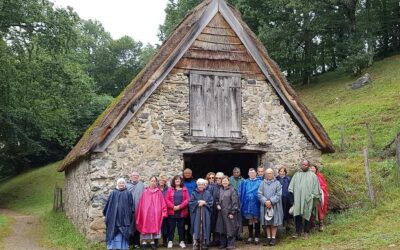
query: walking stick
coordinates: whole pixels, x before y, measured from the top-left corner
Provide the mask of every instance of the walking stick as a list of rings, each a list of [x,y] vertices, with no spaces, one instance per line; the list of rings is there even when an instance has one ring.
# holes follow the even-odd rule
[[[203,242],[203,206],[201,206],[200,209],[200,241],[199,246],[200,250],[202,250]]]

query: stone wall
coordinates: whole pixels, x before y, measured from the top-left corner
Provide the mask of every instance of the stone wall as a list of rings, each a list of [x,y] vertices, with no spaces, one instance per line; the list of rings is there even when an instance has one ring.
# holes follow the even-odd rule
[[[90,192],[91,194],[89,174],[90,172],[89,164],[87,160],[83,160],[76,166],[72,166],[66,169],[65,174],[64,200],[65,204],[64,207],[66,214],[74,224],[80,231],[82,233],[86,235],[89,231],[89,222],[88,210],[91,205],[90,202]]]
[[[168,77],[151,96],[126,127],[120,134],[109,146],[105,152],[91,155],[89,163],[81,164],[76,172],[86,172],[82,169],[89,168],[90,187],[82,184],[82,188],[90,192],[89,199],[91,203],[83,210],[68,211],[75,222],[77,217],[83,219],[85,223],[75,223],[92,241],[104,240],[104,225],[101,211],[110,192],[115,186],[115,181],[120,177],[128,177],[128,174],[134,170],[139,172],[144,180],[153,175],[164,175],[168,177],[181,173],[183,166],[183,159],[182,152],[199,145],[183,138],[190,133],[189,98],[189,81],[188,76],[181,73],[168,76]],[[305,137],[286,111],[272,87],[266,81],[258,81],[254,84],[248,84],[246,80],[242,80],[242,132],[249,145],[269,144],[268,150],[262,157],[262,163],[284,164],[294,170],[302,158],[307,158],[314,161],[320,161],[320,153]],[[84,225],[88,221],[91,226],[87,229]],[[75,213],[86,213],[86,215],[71,215]],[[68,179],[68,183],[74,181]],[[67,179],[71,177],[68,173]]]
[[[266,143],[270,145],[267,153],[262,156],[262,163],[270,163],[276,167],[281,164],[287,166],[291,172],[296,170],[301,159],[308,159],[314,162],[320,162],[321,153],[304,135],[300,130],[282,104],[272,86],[265,81],[257,81],[256,84],[249,84],[243,79],[242,84],[243,113],[242,118],[242,127],[243,135],[248,138],[249,143],[257,144],[258,143]]]

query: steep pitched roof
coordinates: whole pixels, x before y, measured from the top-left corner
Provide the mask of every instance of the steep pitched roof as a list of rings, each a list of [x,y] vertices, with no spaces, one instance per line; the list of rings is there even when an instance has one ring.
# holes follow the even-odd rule
[[[80,140],[65,158],[58,171],[63,171],[91,152],[103,152],[109,144],[121,131],[147,99],[157,88],[178,62],[204,28],[218,12],[224,17],[250,53],[289,111],[299,125],[316,147],[325,153],[334,152],[333,145],[323,127],[297,96],[275,62],[270,59],[264,46],[241,18],[240,13],[223,0],[205,0],[188,14],[187,16],[165,41],[158,52],[146,66],[103,113],[85,133]]]

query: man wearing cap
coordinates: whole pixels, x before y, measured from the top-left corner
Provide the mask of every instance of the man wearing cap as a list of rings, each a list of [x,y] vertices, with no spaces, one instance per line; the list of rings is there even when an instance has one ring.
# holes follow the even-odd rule
[[[308,235],[310,231],[310,219],[314,205],[322,197],[320,196],[321,192],[320,187],[317,176],[312,172],[308,170],[310,165],[308,160],[303,160],[300,171],[296,172],[291,181],[288,188],[289,192],[293,193],[294,197],[293,214],[295,221],[296,229],[296,233],[292,238],[296,238],[301,235],[301,234],[304,229],[304,238],[308,238]],[[302,224],[304,219],[304,225]]]
[[[276,235],[278,226],[282,225],[283,221],[283,213],[281,197],[282,195],[282,187],[279,181],[275,180],[273,169],[269,168],[265,171],[265,178],[261,183],[258,190],[258,198],[260,202],[260,221],[263,228],[266,232],[267,238],[267,242],[263,245],[269,245],[274,246],[276,242]]]

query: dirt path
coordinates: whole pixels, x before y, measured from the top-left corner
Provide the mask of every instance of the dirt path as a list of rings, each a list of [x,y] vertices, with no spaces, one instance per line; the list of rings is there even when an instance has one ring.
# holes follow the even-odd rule
[[[38,234],[40,230],[40,226],[38,218],[30,215],[23,215],[7,209],[0,209],[0,214],[3,214],[13,219],[13,223],[11,229],[10,235],[4,239],[3,245],[5,249],[22,250],[49,250],[46,248],[40,247],[38,240]]]

